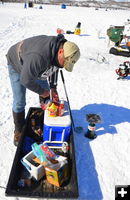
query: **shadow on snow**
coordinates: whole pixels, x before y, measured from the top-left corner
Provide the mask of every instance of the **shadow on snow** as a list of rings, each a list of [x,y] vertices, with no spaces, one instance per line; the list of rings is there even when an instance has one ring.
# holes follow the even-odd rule
[[[77,170],[78,179],[79,191],[80,197],[79,195],[79,200],[99,200],[103,199],[102,193],[98,179],[98,175],[95,168],[95,163],[94,158],[89,142],[91,142],[92,141],[84,137],[84,133],[75,133],[74,139],[76,148],[75,147],[76,155],[76,162],[78,167]],[[116,106],[107,104],[90,104],[86,106],[85,106],[79,110],[72,110],[73,119],[74,119],[75,126],[82,126],[85,133],[87,130],[88,123],[86,120],[86,114],[92,113],[97,114],[99,114],[101,118],[101,123],[97,124],[96,125],[96,134],[99,136],[103,134],[109,133],[110,134],[117,134],[117,131],[115,125],[121,123],[126,122],[130,122],[130,110],[126,108]]]
[[[130,109],[113,105],[105,104],[87,104],[89,105],[85,106],[79,110],[72,110],[72,114],[74,119],[75,125],[76,126],[82,126],[85,132],[86,131],[87,131],[88,122],[86,120],[86,114],[92,113],[97,114],[99,114],[101,118],[101,123],[96,124],[96,134],[99,135],[105,134],[108,133],[112,134],[116,134],[117,132],[115,125],[125,122],[130,122]]]
[[[79,196],[78,200],[101,200],[103,199],[102,194],[99,183],[98,179],[98,175],[95,168],[95,163],[93,155],[89,142],[84,136],[83,134],[78,134],[76,133],[74,137],[75,145],[76,158],[77,174],[78,182]]]

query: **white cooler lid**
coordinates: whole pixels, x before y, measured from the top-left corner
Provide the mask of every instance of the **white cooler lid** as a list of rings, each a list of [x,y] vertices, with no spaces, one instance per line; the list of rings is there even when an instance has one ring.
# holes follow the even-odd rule
[[[44,124],[48,126],[53,126],[66,127],[71,126],[71,121],[70,114],[68,106],[68,103],[66,102],[64,102],[64,108],[65,110],[63,116],[50,117],[48,116],[48,112],[49,111],[45,110],[44,115]]]

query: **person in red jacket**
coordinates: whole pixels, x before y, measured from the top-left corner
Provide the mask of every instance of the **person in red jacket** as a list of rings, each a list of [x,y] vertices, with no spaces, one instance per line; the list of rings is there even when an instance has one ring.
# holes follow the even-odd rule
[[[15,128],[14,133],[14,143],[17,147],[25,121],[25,112],[26,98],[25,99],[26,92],[26,88],[38,94],[40,98],[44,100],[50,96],[54,102],[58,102],[59,100],[57,89],[58,72],[60,68],[65,68],[67,71],[72,72],[74,64],[76,63],[80,56],[80,50],[78,46],[74,43],[66,40],[63,35],[53,36],[39,35],[41,36],[35,36],[24,40],[19,42],[11,47],[8,51],[7,56],[7,60],[10,80],[13,93],[13,105],[12,109]]]

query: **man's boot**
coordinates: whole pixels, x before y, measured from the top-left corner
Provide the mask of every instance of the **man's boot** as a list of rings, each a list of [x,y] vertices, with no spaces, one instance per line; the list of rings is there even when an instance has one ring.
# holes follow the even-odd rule
[[[21,135],[23,127],[25,123],[25,111],[21,111],[23,112],[18,112],[20,113],[13,112],[13,116],[15,128],[14,133],[14,145],[17,146],[18,146],[18,144],[20,140]]]

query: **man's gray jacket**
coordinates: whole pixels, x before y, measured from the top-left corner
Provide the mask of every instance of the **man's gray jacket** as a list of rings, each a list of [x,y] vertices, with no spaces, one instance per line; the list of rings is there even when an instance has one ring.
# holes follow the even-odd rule
[[[56,88],[57,84],[58,71],[60,66],[59,65],[57,59],[57,55],[58,49],[61,43],[63,43],[66,41],[63,35],[53,36],[49,36],[41,35],[39,36],[35,36],[24,40],[12,46],[9,50],[7,54],[7,57],[8,65],[12,65],[16,72],[20,74],[20,80],[21,84],[32,91],[33,91],[39,94],[42,94],[44,90],[36,83],[36,80],[40,79],[44,79],[48,78],[50,84],[50,88]]]

